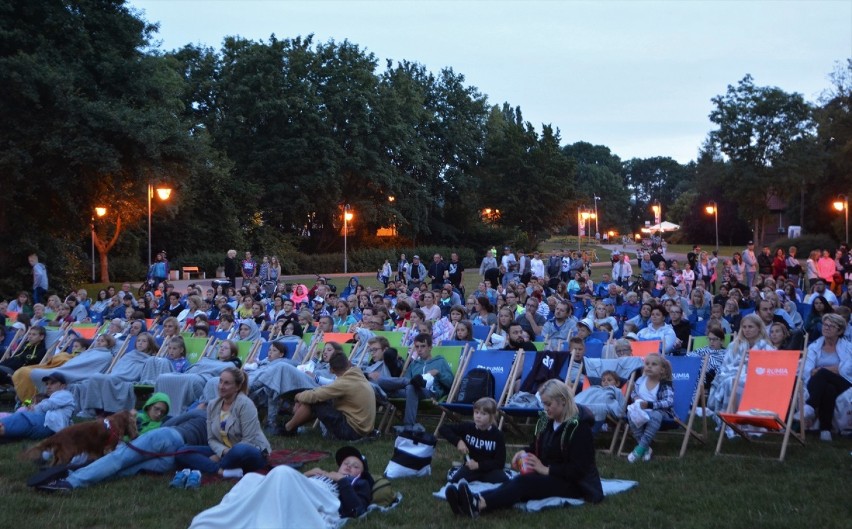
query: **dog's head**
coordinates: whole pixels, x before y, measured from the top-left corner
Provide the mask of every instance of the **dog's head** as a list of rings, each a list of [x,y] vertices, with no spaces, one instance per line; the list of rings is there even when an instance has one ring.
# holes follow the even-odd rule
[[[136,419],[136,410],[123,410],[107,417],[111,429],[114,429],[119,439],[127,435],[131,439],[138,437],[138,431]]]

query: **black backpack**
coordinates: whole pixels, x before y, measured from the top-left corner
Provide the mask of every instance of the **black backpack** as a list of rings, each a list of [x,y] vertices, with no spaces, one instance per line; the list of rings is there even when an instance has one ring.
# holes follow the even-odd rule
[[[462,379],[456,401],[457,403],[472,404],[481,398],[486,397],[494,398],[495,388],[495,380],[493,374],[488,370],[484,368],[473,368]]]

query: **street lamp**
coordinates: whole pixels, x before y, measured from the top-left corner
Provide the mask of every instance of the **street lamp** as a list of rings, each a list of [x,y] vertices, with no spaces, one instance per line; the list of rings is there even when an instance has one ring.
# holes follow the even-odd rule
[[[593,196],[594,202],[595,216],[595,220],[596,230],[595,235],[596,239],[599,238],[600,234],[598,221],[597,214],[598,216],[597,202],[602,199],[601,198],[597,196]]]
[[[715,224],[716,250],[718,253],[719,247],[719,243],[718,220],[718,206],[715,201],[711,201],[705,208],[706,213],[714,216]]]
[[[148,269],[150,270],[152,263],[152,230],[151,226],[152,212],[152,207],[151,203],[155,190],[153,184],[149,183],[147,193],[148,219]],[[156,193],[158,197],[162,202],[168,200],[172,193],[172,189],[167,187],[156,187]]]
[[[92,266],[92,280],[93,284],[96,280],[95,263],[95,228],[94,221],[96,217],[92,216],[91,223],[91,244]],[[94,209],[95,213],[99,218],[105,216],[107,212],[107,208],[103,207],[95,207]]]
[[[352,220],[354,215],[350,210],[350,205],[345,203],[344,208],[344,273],[348,273],[348,223]]]
[[[838,211],[844,211],[845,215],[845,241],[843,242],[849,243],[849,230],[848,209],[849,211],[848,195],[840,194],[837,198],[833,203],[833,207]]]
[[[655,200],[651,208],[654,214],[654,218],[655,220],[654,224],[657,225],[661,224],[661,206],[659,200]]]
[[[582,235],[586,228],[586,224],[588,219],[590,215],[588,211],[584,210],[579,213],[580,225],[581,223],[582,227],[578,229],[578,252],[581,248]]]

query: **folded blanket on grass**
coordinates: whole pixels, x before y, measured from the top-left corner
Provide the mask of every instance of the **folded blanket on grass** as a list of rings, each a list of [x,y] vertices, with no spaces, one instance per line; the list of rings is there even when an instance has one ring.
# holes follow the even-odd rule
[[[574,498],[554,497],[537,500],[532,500],[525,502],[515,504],[514,508],[527,512],[535,512],[547,508],[562,507],[568,505],[578,506],[584,504],[584,500]],[[606,496],[617,494],[630,489],[638,485],[636,481],[613,479],[602,479],[601,481],[604,494]],[[479,482],[469,482],[470,489],[475,493],[479,493],[496,488],[500,485],[499,484]],[[444,485],[441,489],[433,494],[436,498],[446,500],[445,492],[447,485]]]

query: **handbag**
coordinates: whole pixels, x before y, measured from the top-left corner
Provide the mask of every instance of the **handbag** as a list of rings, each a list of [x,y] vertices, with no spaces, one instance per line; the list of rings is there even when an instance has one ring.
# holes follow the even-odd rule
[[[391,479],[398,478],[427,476],[431,474],[431,464],[434,451],[437,441],[436,437],[430,433],[417,431],[404,431],[396,437],[393,455],[384,472],[385,477]]]

